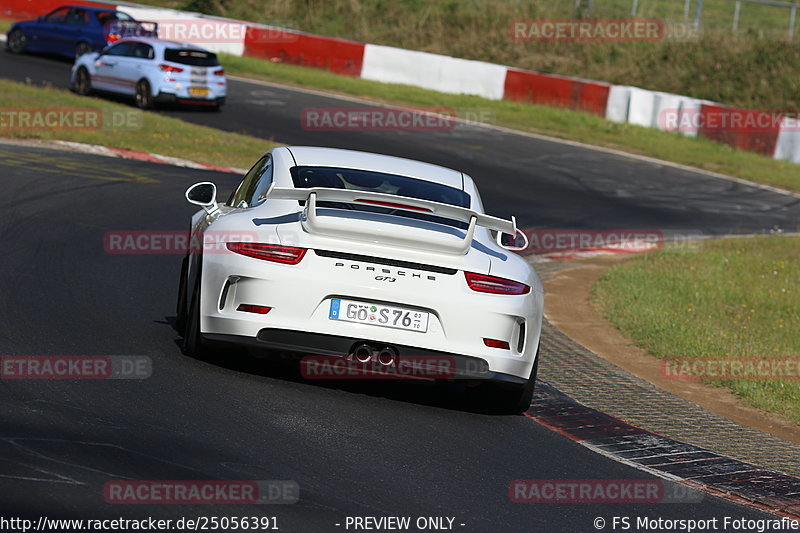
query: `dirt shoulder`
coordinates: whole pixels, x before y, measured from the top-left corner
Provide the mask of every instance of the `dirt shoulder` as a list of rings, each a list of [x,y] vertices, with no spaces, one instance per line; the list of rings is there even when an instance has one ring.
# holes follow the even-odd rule
[[[601,256],[572,262],[564,268],[543,276],[545,291],[545,315],[554,326],[578,343],[616,365],[664,390],[738,423],[773,435],[782,439],[800,444],[800,427],[787,419],[749,406],[727,390],[702,383],[663,379],[657,360],[624,336],[601,316],[590,303],[589,299],[591,287],[606,268],[626,259],[615,256]]]

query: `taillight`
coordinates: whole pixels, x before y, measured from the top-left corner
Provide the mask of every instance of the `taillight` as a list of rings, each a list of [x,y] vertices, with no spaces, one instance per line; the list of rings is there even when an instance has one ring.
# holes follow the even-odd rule
[[[225,72],[224,73],[224,69],[220,69],[215,71],[212,73],[216,76],[223,76]]]
[[[111,33],[106,36],[106,42],[110,44],[111,43],[118,41],[120,38],[120,34]]]
[[[525,284],[502,278],[474,273],[468,272],[464,272],[468,286],[473,290],[479,292],[496,294],[518,295],[530,293],[530,287]]]
[[[159,68],[163,71],[166,72],[181,72],[185,69],[178,67],[177,67],[170,65],[165,64],[161,64]]]
[[[257,305],[251,304],[241,304],[237,307],[237,311],[253,313],[258,314],[267,314],[271,309],[271,307]]]
[[[485,346],[492,348],[506,349],[507,351],[510,347],[509,342],[501,340],[485,338],[483,339]]]
[[[301,261],[307,250],[303,248],[289,247],[258,243],[229,242],[225,244],[230,251],[253,258],[286,264],[296,265]]]

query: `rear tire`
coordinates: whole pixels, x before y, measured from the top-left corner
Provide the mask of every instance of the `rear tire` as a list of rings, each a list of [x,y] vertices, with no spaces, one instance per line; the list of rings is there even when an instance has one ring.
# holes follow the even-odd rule
[[[491,413],[496,414],[518,415],[527,411],[530,407],[537,377],[539,357],[537,347],[537,354],[529,379],[523,384],[508,384],[491,382],[482,384],[475,392],[479,394],[483,403]]]
[[[74,86],[74,91],[78,94],[83,96],[87,96],[92,93],[91,80],[88,70],[84,67],[79,67],[78,72],[77,70]]]
[[[207,343],[203,340],[200,327],[201,275],[202,277],[201,263],[202,259],[199,259],[197,276],[188,311],[181,349],[184,354],[191,357],[202,360],[206,360],[210,357],[211,353]]]
[[[175,329],[180,335],[184,335],[186,331],[187,315],[187,287],[188,267],[189,257],[188,255],[182,260],[181,272],[179,280],[178,296],[176,304],[176,316]]]
[[[137,107],[143,110],[152,109],[153,107],[153,98],[150,85],[147,80],[140,80],[136,86],[136,90],[135,99]]]
[[[11,52],[17,54],[23,53],[27,47],[27,37],[24,32],[20,29],[16,29],[9,33],[7,40],[7,49]]]
[[[92,52],[92,47],[86,42],[80,42],[76,45],[75,52],[75,57],[76,59],[87,53]]]

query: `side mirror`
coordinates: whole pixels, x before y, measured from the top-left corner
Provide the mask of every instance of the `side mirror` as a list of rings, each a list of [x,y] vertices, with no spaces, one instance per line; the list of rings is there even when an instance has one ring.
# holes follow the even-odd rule
[[[507,250],[512,251],[521,251],[526,249],[529,245],[529,241],[526,234],[519,229],[517,229],[515,234],[509,234],[498,232],[497,233],[496,241],[498,245]]]
[[[210,213],[218,209],[219,207],[216,201],[216,187],[214,183],[210,182],[200,182],[189,187],[186,191],[185,196],[188,202],[200,206],[205,210]]]

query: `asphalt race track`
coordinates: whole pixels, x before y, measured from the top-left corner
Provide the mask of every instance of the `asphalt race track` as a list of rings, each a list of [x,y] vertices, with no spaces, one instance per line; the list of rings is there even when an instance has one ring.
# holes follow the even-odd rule
[[[0,145],[0,174],[4,188],[0,234],[5,249],[0,268],[2,355],[138,355],[152,358],[153,376],[143,380],[0,380],[0,487],[2,516],[106,518],[125,517],[276,516],[281,531],[340,531],[347,516],[454,516],[456,530],[474,532],[533,531],[594,532],[593,519],[624,515],[663,518],[766,517],[762,514],[707,495],[701,503],[592,505],[514,504],[508,498],[508,484],[517,479],[652,479],[649,475],[596,454],[526,418],[490,416],[466,409],[462,389],[403,384],[322,383],[299,380],[290,366],[272,365],[231,352],[212,364],[182,356],[172,324],[180,255],[168,254],[120,255],[105,252],[103,234],[116,230],[185,230],[193,209],[182,199],[185,188],[196,181],[215,180],[224,195],[238,182],[237,176],[35,148]],[[797,228],[800,212],[797,199],[726,181],[594,151],[501,133],[468,128],[440,134],[313,133],[302,130],[298,117],[301,108],[344,105],[333,99],[233,81],[231,103],[221,114],[171,111],[176,117],[292,143],[333,145],[403,155],[464,169],[479,181],[489,211],[499,215],[516,214],[524,226],[583,228],[655,228],[730,233]],[[294,480],[301,486],[299,503],[273,506],[109,505],[103,499],[104,482],[122,480]],[[68,64],[45,58],[0,54],[1,75],[65,85]]]
[[[55,151],[0,145],[0,169],[5,187],[0,232],[6,253],[0,267],[3,353],[33,355],[144,355],[152,358],[153,376],[144,380],[1,380],[0,490],[4,516],[116,517],[277,515],[282,531],[333,531],[346,515],[455,516],[463,531],[591,531],[594,517],[622,513],[668,518],[760,515],[709,496],[700,504],[598,505],[515,504],[508,501],[508,484],[515,479],[616,479],[649,478],[646,474],[597,455],[526,418],[489,416],[462,409],[463,392],[455,388],[443,391],[427,386],[317,383],[299,380],[290,371],[237,355],[213,365],[182,356],[171,325],[180,255],[111,255],[103,249],[106,230],[183,229],[193,209],[182,201],[183,190],[195,180],[214,179],[225,189],[235,185],[235,176]],[[300,502],[291,505],[223,507],[189,506],[107,505],[103,499],[103,483],[113,479],[222,479],[295,480],[301,488]],[[143,175],[157,182],[140,182]]]

